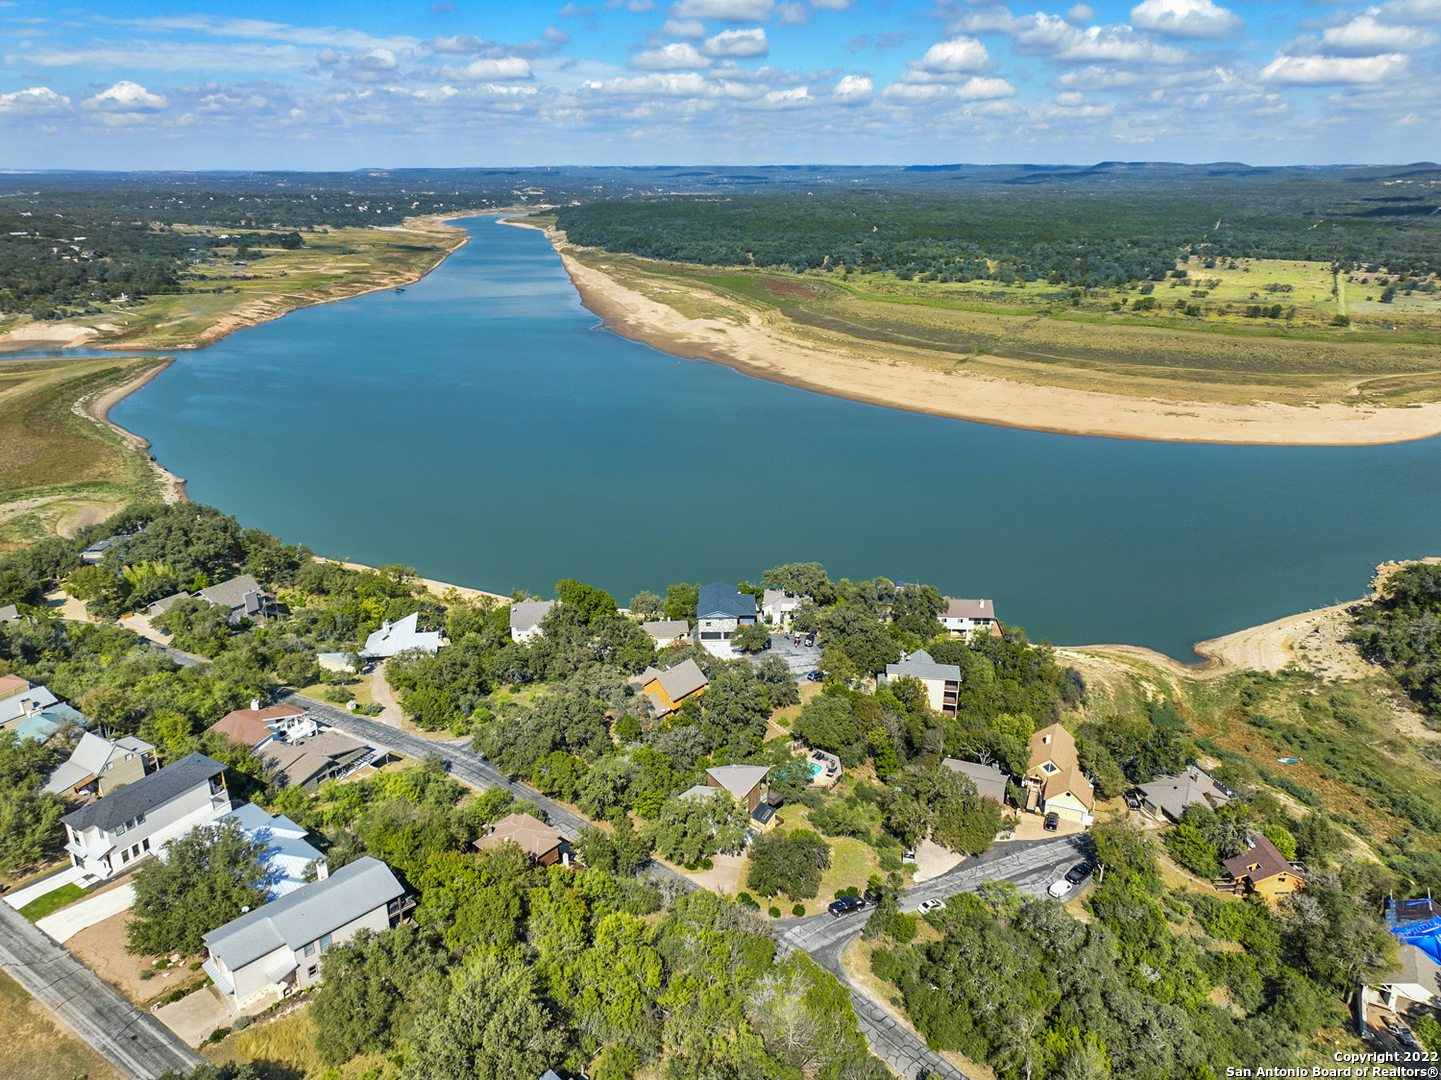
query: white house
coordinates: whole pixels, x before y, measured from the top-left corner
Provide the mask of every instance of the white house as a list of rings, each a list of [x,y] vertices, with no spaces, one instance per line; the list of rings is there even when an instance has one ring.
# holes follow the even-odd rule
[[[398,880],[384,863],[368,856],[246,913],[203,936],[209,955],[203,966],[218,991],[237,1009],[270,994],[282,997],[320,982],[320,957],[334,945],[345,943],[362,929],[379,933],[400,924],[411,904]]]
[[[239,809],[219,820],[218,824],[232,820],[238,823],[249,839],[267,844],[267,850],[262,861],[268,873],[267,883],[272,901],[295,891],[307,884],[307,876],[313,867],[315,880],[324,880],[328,875],[328,865],[324,855],[306,841],[308,831],[284,816],[272,816],[253,803],[245,803]]]
[[[1414,943],[1401,942],[1396,967],[1378,980],[1374,987],[1368,987],[1367,998],[1372,1003],[1381,1005],[1395,1013],[1406,1009],[1405,1001],[1427,1006],[1441,1002],[1441,967],[1423,950]]]
[[[445,642],[440,631],[418,632],[418,613],[413,613],[394,623],[385,622],[380,629],[370,634],[360,654],[363,659],[384,659],[405,651],[418,650],[434,655]]]
[[[947,598],[947,608],[937,617],[954,638],[969,638],[974,632],[994,633],[999,626],[992,601],[988,599],[973,600]]]
[[[109,740],[84,731],[67,761],[60,764],[49,776],[43,790],[63,796],[82,795],[107,796],[119,788],[133,783],[157,768],[153,745],[132,736]]]
[[[764,589],[760,611],[767,622],[778,627],[786,624],[802,601],[801,597],[793,596],[780,589]]]
[[[726,654],[729,650],[728,641],[738,626],[757,623],[756,597],[749,593],[743,593],[735,586],[720,582],[701,586],[698,591],[697,624],[700,643],[709,650]]]
[[[224,766],[203,754],[194,753],[62,817],[68,835],[65,847],[73,865],[91,877],[104,880],[125,869],[129,863],[155,852],[169,840],[231,812],[231,801],[224,783]]]
[[[19,675],[0,676],[0,728],[9,727],[58,703],[59,699],[43,685],[35,686]]]
[[[658,620],[641,622],[642,628],[653,640],[657,648],[665,648],[675,644],[684,642],[689,638],[690,628],[688,621],[684,620]]]
[[[511,605],[509,615],[510,634],[513,640],[518,643],[524,643],[544,634],[539,624],[558,601],[521,601]]]
[[[916,678],[925,685],[931,709],[949,716],[956,716],[961,677],[960,665],[941,664],[936,662],[929,653],[921,650],[903,657],[900,663],[887,665],[885,675],[878,681],[884,685],[900,677]]]

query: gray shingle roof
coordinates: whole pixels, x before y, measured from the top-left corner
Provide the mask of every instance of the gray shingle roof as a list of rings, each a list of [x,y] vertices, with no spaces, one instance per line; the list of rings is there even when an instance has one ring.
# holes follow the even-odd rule
[[[527,630],[537,627],[556,601],[548,600],[546,601],[525,601],[512,604],[509,617],[509,624],[512,629]]]
[[[959,665],[938,664],[925,650],[919,650],[902,659],[900,663],[887,665],[886,673],[889,678],[906,677],[913,677],[921,679],[960,682],[961,674]]]
[[[65,816],[62,821],[78,832],[95,826],[108,831],[141,813],[147,813],[223,772],[225,766],[203,754],[193,753],[179,760]]]
[[[245,594],[259,590],[259,585],[254,577],[248,574],[239,576],[200,591],[199,595],[212,604],[233,609],[242,607],[245,602]]]
[[[368,855],[332,873],[328,878],[310,883],[211,931],[202,938],[213,956],[218,956],[232,973],[281,946],[297,950],[405,893],[388,866]]]
[[[707,686],[709,681],[693,659],[688,659],[678,665],[658,672],[656,677],[662,687],[673,702],[677,702],[688,695]]]
[[[89,732],[83,732],[79,741],[68,759],[52,771],[43,790],[61,794],[87,778],[99,774],[115,752],[135,754],[153,752],[153,746],[135,737],[126,736],[113,741],[107,740]]]
[[[992,798],[1004,807],[1006,800],[1006,790],[1010,777],[1003,771],[978,763],[947,757],[941,763],[946,767],[969,778],[975,786],[980,796]]]
[[[715,766],[707,770],[708,775],[737,799],[743,799],[754,787],[768,776],[770,768],[766,766],[738,765]]]
[[[701,586],[698,592],[697,614],[699,618],[715,617],[730,618],[754,618],[756,614],[756,604],[754,594],[742,593],[733,585],[721,582],[716,582]]]
[[[653,638],[661,638],[672,639],[687,635],[691,631],[687,620],[657,620],[644,622],[640,625],[644,631]]]

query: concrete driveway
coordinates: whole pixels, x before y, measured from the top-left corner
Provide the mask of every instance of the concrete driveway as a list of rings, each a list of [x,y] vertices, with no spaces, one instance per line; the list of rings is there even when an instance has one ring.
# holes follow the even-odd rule
[[[754,663],[768,655],[779,656],[786,662],[793,674],[802,679],[808,672],[819,667],[821,654],[820,648],[816,646],[807,647],[803,643],[799,645],[794,644],[794,635],[777,633],[771,636],[772,648],[749,657]]]
[[[191,993],[177,1001],[155,1009],[155,1017],[190,1047],[197,1047],[216,1030],[233,1024],[237,1013],[211,984]]]
[[[130,908],[136,899],[133,884],[127,884],[80,901],[39,920],[35,925],[57,942],[64,943],[76,934]]]

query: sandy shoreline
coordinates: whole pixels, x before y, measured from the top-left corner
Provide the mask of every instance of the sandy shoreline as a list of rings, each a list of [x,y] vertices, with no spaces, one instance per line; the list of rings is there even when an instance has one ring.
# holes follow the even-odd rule
[[[167,503],[187,502],[186,481],[167,470],[149,452],[151,443],[143,437],[124,428],[110,419],[109,413],[116,404],[150,382],[176,361],[172,357],[158,359],[155,365],[137,378],[92,397],[83,399],[74,406],[77,412],[99,424],[108,426],[117,433],[130,449],[145,456],[148,464],[160,479],[163,499]]]
[[[1441,434],[1441,403],[1392,409],[1326,403],[1302,407],[1273,403],[1239,405],[1139,397],[1022,383],[963,371],[943,373],[896,361],[886,363],[791,338],[751,312],[746,326],[718,319],[692,319],[575,260],[562,232],[518,221],[504,222],[546,233],[586,307],[618,334],[679,357],[719,363],[752,376],[816,392],[882,406],[998,426],[1063,434],[1138,440],[1244,445],[1309,446],[1361,446],[1413,441]]]
[[[491,599],[508,604],[512,603],[512,597],[421,577],[417,577],[417,581],[435,596],[443,599],[447,593],[452,591],[468,600]],[[315,560],[335,563],[346,568],[356,570],[377,570],[378,568],[348,560],[334,559],[317,555]]]

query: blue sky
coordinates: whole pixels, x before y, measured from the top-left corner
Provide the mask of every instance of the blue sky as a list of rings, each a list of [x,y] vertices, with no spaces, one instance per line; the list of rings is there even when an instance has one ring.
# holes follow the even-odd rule
[[[0,168],[335,168],[467,165],[1021,162],[1086,163],[1107,159],[1280,163],[1404,162],[1441,157],[1441,0],[1386,0],[1372,5],[1318,0],[1141,0],[1137,3],[989,3],[961,0],[599,0],[553,4],[490,0],[431,2],[76,3],[0,0]]]

